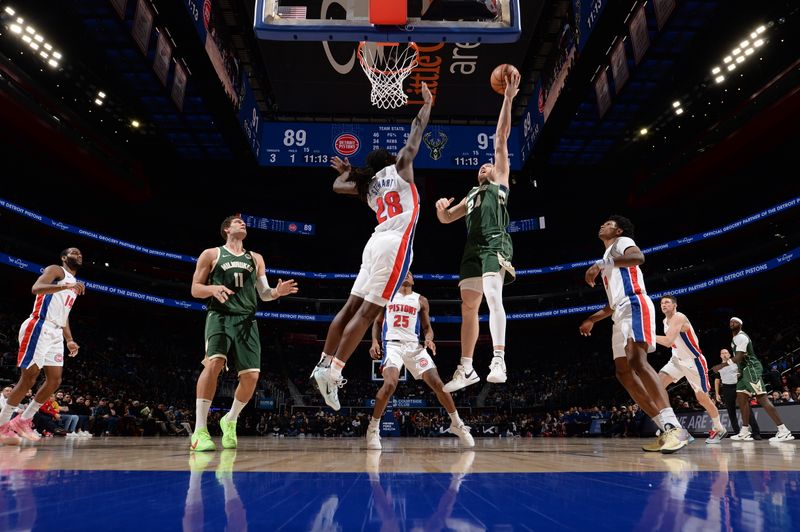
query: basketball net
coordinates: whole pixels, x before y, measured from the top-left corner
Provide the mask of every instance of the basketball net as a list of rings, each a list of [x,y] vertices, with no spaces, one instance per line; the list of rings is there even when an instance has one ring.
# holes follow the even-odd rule
[[[408,98],[403,89],[403,82],[418,65],[418,46],[414,43],[375,43],[361,41],[357,53],[361,66],[371,83],[372,87],[370,98],[372,105],[382,109],[394,109],[402,106],[407,103]]]

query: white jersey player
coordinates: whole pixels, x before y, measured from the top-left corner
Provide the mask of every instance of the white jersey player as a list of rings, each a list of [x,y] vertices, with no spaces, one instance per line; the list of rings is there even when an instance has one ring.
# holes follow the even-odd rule
[[[710,387],[706,360],[700,348],[698,336],[687,318],[683,313],[677,312],[677,298],[672,295],[664,295],[660,302],[661,309],[665,316],[663,321],[664,327],[664,336],[656,336],[657,344],[671,348],[672,356],[665,366],[659,371],[659,377],[662,385],[666,388],[669,384],[677,382],[682,378],[686,378],[693,390],[698,401],[708,413],[712,421],[712,429],[705,443],[718,445],[727,433],[721,422],[718,409],[709,396]]]
[[[450,431],[459,437],[461,444],[467,448],[475,445],[469,429],[460,418],[450,393],[446,391],[432,358],[436,351],[429,313],[429,305],[426,298],[413,291],[414,280],[411,272],[407,272],[400,288],[386,307],[385,313],[378,316],[373,325],[370,354],[373,359],[381,359],[382,352],[381,372],[384,382],[376,396],[373,413],[367,432],[367,445],[369,449],[380,449],[380,420],[387,405],[397,386],[400,372],[405,366],[416,380],[423,380],[436,394],[439,401],[448,413],[451,419]]]
[[[420,87],[424,103],[413,122],[406,143],[396,156],[383,149],[374,150],[367,155],[365,168],[352,168],[347,159],[331,158],[332,166],[340,173],[332,186],[336,193],[355,196],[366,202],[375,213],[378,223],[363,252],[360,269],[347,301],[330,325],[321,358],[311,375],[328,406],[339,411],[338,388],[345,384],[341,371],[370,326],[399,289],[411,264],[414,233],[419,213],[419,200],[414,180],[413,161],[419,149],[423,133],[429,120],[433,97],[424,81]]]
[[[18,435],[33,441],[41,439],[33,430],[31,421],[34,415],[60,384],[63,370],[64,341],[71,357],[77,355],[79,347],[73,338],[69,323],[69,314],[78,296],[84,294],[85,286],[75,278],[76,270],[82,266],[82,254],[77,248],[67,248],[61,254],[61,265],[51,265],[46,268],[33,285],[32,292],[36,297],[33,310],[30,316],[21,326],[19,333],[18,365],[21,369],[21,376],[0,413],[0,443],[11,444],[19,443]],[[12,420],[10,418],[20,401],[33,386],[42,367],[45,372],[46,379],[24,412]]]
[[[647,360],[647,353],[654,351],[656,340],[654,307],[646,292],[643,276],[639,266],[644,263],[644,255],[632,239],[634,227],[630,220],[622,216],[612,215],[601,225],[598,235],[606,248],[603,258],[597,261],[585,272],[585,282],[594,288],[597,276],[601,275],[608,299],[606,307],[593,314],[583,321],[579,329],[581,335],[590,336],[594,323],[613,315],[612,349],[617,378],[636,402],[664,432],[656,444],[643,446],[643,450],[673,453],[686,445],[689,434],[683,431],[669,403],[666,392],[660,383],[658,375]]]

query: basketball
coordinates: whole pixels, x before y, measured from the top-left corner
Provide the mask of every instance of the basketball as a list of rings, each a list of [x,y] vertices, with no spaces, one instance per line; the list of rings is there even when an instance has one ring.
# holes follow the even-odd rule
[[[502,95],[505,91],[506,83],[506,77],[514,73],[518,74],[518,70],[512,64],[501,64],[496,67],[491,74],[490,81],[492,87],[494,91]]]

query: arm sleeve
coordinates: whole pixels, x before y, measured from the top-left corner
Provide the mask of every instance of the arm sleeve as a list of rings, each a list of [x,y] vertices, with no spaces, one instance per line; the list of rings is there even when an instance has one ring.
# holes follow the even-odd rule
[[[265,275],[261,275],[263,276],[258,277],[256,284],[260,299],[263,301],[270,301],[276,299],[276,295],[273,290],[270,286]]]

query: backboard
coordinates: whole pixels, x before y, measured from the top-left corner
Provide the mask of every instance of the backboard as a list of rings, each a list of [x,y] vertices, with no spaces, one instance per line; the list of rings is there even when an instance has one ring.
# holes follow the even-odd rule
[[[520,0],[256,0],[254,29],[258,38],[266,40],[297,41],[365,41],[369,42],[466,43],[515,43],[521,34]],[[387,5],[401,6],[396,12],[388,10]],[[397,24],[375,24],[387,21],[397,22]],[[397,12],[402,12],[405,19],[397,18]],[[377,8],[381,9],[380,16],[376,16]]]

